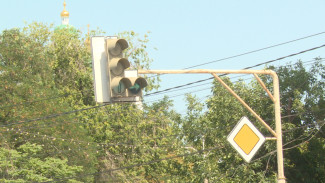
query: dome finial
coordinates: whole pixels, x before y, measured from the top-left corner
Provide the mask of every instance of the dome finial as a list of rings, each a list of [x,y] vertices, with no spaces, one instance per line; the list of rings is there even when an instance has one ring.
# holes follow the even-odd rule
[[[66,1],[64,0],[63,6],[64,4],[64,9],[61,13],[61,18],[63,26],[64,25],[68,25],[69,23],[69,13],[66,9]]]
[[[64,9],[61,13],[61,17],[69,17],[69,13],[66,9],[66,1],[64,0],[63,6],[64,4]]]

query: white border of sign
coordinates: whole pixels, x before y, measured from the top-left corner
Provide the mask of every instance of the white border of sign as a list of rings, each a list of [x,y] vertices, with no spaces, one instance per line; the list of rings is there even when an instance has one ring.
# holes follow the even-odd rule
[[[237,151],[242,157],[245,161],[249,163],[252,158],[256,153],[261,146],[265,141],[265,138],[258,130],[249,120],[247,117],[242,117],[235,127],[228,136],[227,139],[229,142]],[[260,139],[248,155],[240,148],[234,140],[235,137],[239,131],[245,124],[249,126],[251,129],[259,138]]]

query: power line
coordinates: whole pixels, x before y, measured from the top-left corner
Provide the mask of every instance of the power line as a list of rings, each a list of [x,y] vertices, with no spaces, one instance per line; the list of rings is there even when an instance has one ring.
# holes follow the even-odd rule
[[[303,139],[309,138],[307,137],[311,137],[310,138],[300,143],[290,147],[284,148],[283,151],[285,151],[298,147],[303,144],[309,141],[316,136],[316,134],[320,132],[320,129],[315,132],[315,133],[310,135]],[[272,156],[275,152],[276,154],[277,150],[272,150],[274,151],[271,151],[262,156],[251,161],[251,163],[256,162],[267,157]],[[246,165],[248,165],[243,163],[238,166],[237,167],[234,172],[232,176],[229,177],[233,177],[235,174],[237,170],[240,166]],[[285,144],[288,144],[294,141],[295,141],[295,139],[291,141]],[[322,123],[323,121],[322,127],[325,124],[323,120]],[[303,133],[300,137],[304,136],[304,135]]]
[[[52,100],[58,98],[66,97],[71,95],[73,94],[62,94],[64,95],[60,95],[52,97],[36,100],[21,102],[17,104],[10,105],[4,106],[0,106],[0,109],[3,108],[11,107],[20,105],[24,105],[30,103],[34,103],[43,101]],[[164,90],[151,93],[144,95],[144,97],[156,94],[165,92],[165,93],[172,89],[182,88],[183,87],[197,83],[213,79],[213,77],[212,77],[210,78],[209,78],[193,82],[187,84],[174,87],[170,88]],[[274,47],[278,45],[282,45],[285,44],[299,40],[305,39],[311,37],[325,33],[325,32],[320,32],[322,33],[319,33],[308,36],[294,40],[283,43],[282,43],[268,47],[252,51],[251,52],[255,52],[270,48]],[[277,59],[261,63],[253,66],[247,67],[241,70],[243,70],[253,68],[264,64],[269,63],[283,59],[285,59],[282,57]],[[325,46],[323,45],[319,47],[317,47],[293,54],[286,56],[285,57],[285,58],[297,55],[309,51]],[[243,55],[250,53],[250,52],[246,52],[248,53],[245,53],[229,57],[221,59],[214,61],[210,61],[213,62],[220,61]],[[205,63],[198,65],[185,68],[183,69],[187,69],[210,63],[210,62],[206,63]],[[223,74],[219,76],[223,76],[228,74]]]
[[[325,31],[323,32],[321,32],[303,37],[296,39],[284,42],[266,47],[250,51],[232,56],[227,57],[204,63],[196,65],[191,66],[184,68],[184,70],[187,69],[194,68],[200,66],[218,62],[234,58],[257,52],[272,48],[283,45],[298,41],[309,38],[317,36],[325,33]],[[4,106],[0,106],[0,109],[3,108],[11,107],[19,105],[24,105],[29,103],[33,103],[42,101],[55,99],[57,98],[66,97],[72,94],[63,94],[65,95],[54,96],[56,97],[51,97],[43,99],[36,100],[30,101],[21,102],[17,104]]]
[[[161,159],[159,159],[144,163],[135,165],[132,165],[127,167],[123,167],[115,169],[113,169],[101,172],[96,172],[99,173],[105,173],[114,171],[124,169],[132,168],[136,166],[141,166],[154,163],[157,162],[165,160],[173,159],[174,158],[188,156],[192,154],[196,154],[199,152],[196,152],[187,154],[179,155],[172,157],[165,159],[167,158]],[[291,147],[289,148],[293,148],[295,147]],[[281,117],[283,118],[286,116]],[[286,150],[289,149],[288,147]],[[312,135],[315,136],[315,135],[316,134]],[[296,127],[299,128],[301,127]],[[323,123],[322,125],[324,125]]]
[[[120,170],[127,169],[131,169],[131,168],[143,166],[148,165],[155,163],[161,162],[162,161],[169,160],[182,157],[192,156],[198,154],[202,154],[200,153],[211,151],[221,147],[217,146],[216,147],[208,149],[203,150],[199,150],[195,152],[182,154],[168,157],[159,159],[157,159],[141,163],[131,165],[117,168],[114,168],[107,170],[94,173],[85,174],[77,177],[68,177],[57,179],[53,178],[55,179],[52,181],[43,182],[46,183],[52,182],[63,181],[69,179],[81,177],[84,177],[99,174],[105,173],[109,173]]]
[[[196,65],[185,68],[183,70],[188,69],[196,67],[205,65],[222,61],[238,57],[249,54],[257,52],[268,49],[283,45],[294,42],[305,39],[316,36],[320,35],[325,33],[325,31],[323,32],[322,32],[314,34],[300,38],[285,42],[277,44],[270,46],[255,50],[251,51],[236,55],[228,57],[227,57],[220,59],[208,62]]]
[[[314,138],[316,134],[320,132],[320,129],[318,129],[314,134],[310,135],[311,137],[309,139],[302,142],[293,146],[285,148],[282,150],[284,151],[297,147],[309,141],[313,138]],[[252,161],[253,162],[257,161],[270,155],[274,154],[277,151],[275,150],[273,151],[272,151],[263,156]],[[282,146],[284,146],[293,142],[297,140],[295,139],[291,140],[293,141],[287,142],[287,143]],[[324,126],[325,124],[323,120],[322,122],[322,126]],[[301,135],[299,136],[301,137],[305,135],[303,134]],[[309,137],[309,136],[305,138],[303,139],[305,139]]]
[[[115,143],[98,143],[94,142],[82,141],[74,139],[65,138],[59,137],[55,137],[41,134],[38,132],[33,133],[25,131],[25,129],[23,130],[20,128],[16,129],[12,128],[8,128],[5,130],[3,130],[3,132],[7,132],[12,131],[16,133],[27,135],[41,136],[43,138],[55,140],[60,140],[68,142],[79,143],[93,144],[99,146],[105,147],[116,146],[126,146],[137,147],[140,145],[134,145],[134,143],[125,143],[121,142]],[[180,134],[176,135],[174,135],[158,137],[145,137],[135,138],[141,141],[146,140],[151,141],[149,140],[164,139],[169,139],[169,137],[182,135]],[[57,122],[63,122],[61,121],[52,121],[52,123]],[[78,117],[71,117],[73,118],[68,118],[70,119],[74,119]],[[153,123],[153,125],[158,124],[160,123]],[[128,125],[131,126],[136,126],[134,125]],[[135,128],[138,129],[142,129],[140,128]],[[76,122],[72,122],[72,123],[76,123]],[[77,123],[81,123],[79,122],[77,122]],[[37,129],[39,129],[38,126]],[[65,122],[67,121],[62,121]],[[34,127],[29,127],[32,128]]]
[[[46,116],[33,119],[23,121],[19,122],[10,123],[5,125],[1,125],[0,127],[5,127],[9,126],[22,124],[29,123],[37,121],[44,120],[57,117],[65,115],[74,113],[83,111],[92,109],[104,107],[105,106],[109,104],[104,104],[102,105],[94,106],[86,108],[70,111],[56,114],[54,114]]]
[[[146,144],[142,144],[136,145],[132,143],[126,143],[120,142],[113,144],[115,143],[98,143],[86,141],[82,141],[74,139],[64,138],[45,135],[39,133],[24,132],[23,130],[19,129],[16,130],[12,128],[13,129],[9,129],[5,130],[8,132],[11,131],[17,134],[21,134],[25,136],[28,135],[38,136],[44,139],[55,141],[57,140],[59,141],[63,141],[67,142],[81,145],[81,143],[87,144],[90,145],[90,144],[103,148],[114,146],[119,146],[140,147],[141,147]],[[153,137],[146,138],[148,137],[135,138],[142,141],[145,140],[149,140],[147,141],[158,139],[169,139],[170,137],[174,137],[186,135],[185,133],[180,133],[182,134],[178,134],[167,136],[157,137],[151,138]],[[289,130],[282,132],[285,133],[290,132],[298,129],[310,127],[311,126],[324,125],[324,121],[321,121],[316,124],[308,124],[293,128]],[[282,116],[281,118],[283,119],[289,117],[296,116],[307,113],[312,112],[317,112],[324,111],[325,109],[321,110],[313,111],[308,111],[306,112],[293,115]],[[196,134],[202,134],[206,132],[201,132],[197,131]],[[154,147],[163,147],[158,145]]]
[[[55,114],[47,116],[34,119],[22,121],[22,122],[11,123],[9,124],[0,126],[0,127],[4,127],[14,125],[25,123],[28,123],[36,121],[48,119],[64,115],[73,113],[82,111],[101,107],[108,105],[109,104],[105,104],[103,105],[95,106],[87,108],[71,111],[66,112],[57,114]],[[313,48],[308,50],[311,50],[317,48],[317,47]],[[307,50],[303,51],[303,52],[307,52],[305,51]],[[325,45],[321,45],[324,46],[325,46]],[[283,58],[285,57],[280,57]],[[292,53],[291,55],[293,55]],[[268,62],[270,62],[269,60]],[[252,65],[251,67],[253,67]]]
[[[84,141],[68,138],[57,137],[41,134],[39,132],[35,133],[27,132],[23,131],[20,129],[16,130],[12,129],[7,129],[7,132],[11,131],[12,132],[26,136],[27,135],[31,135],[35,137],[37,136],[43,139],[45,139],[55,141],[59,141],[72,143],[81,145],[82,143],[84,144],[91,145],[91,144],[96,146],[99,147],[105,148],[115,146],[135,147],[143,147],[140,145],[145,145],[143,144],[139,144],[139,145],[132,143],[126,143],[122,142],[114,143],[99,143],[88,141]],[[170,139],[167,137],[178,136],[182,135],[183,134],[179,134],[175,135],[165,136],[152,138],[142,138],[144,137],[132,139],[133,140],[138,140],[145,141],[143,140],[149,141],[157,139]],[[163,147],[158,145],[157,145],[154,147]]]
[[[174,98],[180,96],[182,96],[188,93],[193,93],[202,91],[207,90],[212,88],[210,87],[206,87],[206,88],[194,90],[184,93],[178,94],[177,95],[169,96],[169,98]],[[177,89],[176,91],[188,89],[193,88],[200,86],[204,86],[208,84],[210,84],[212,83],[208,83],[206,84],[202,84],[194,86],[189,86],[191,87]],[[151,101],[146,101],[146,103],[150,103],[152,102],[161,100],[161,97],[160,99],[150,100]],[[158,93],[161,94],[172,92],[175,92],[175,90],[171,91],[169,91],[162,93]],[[251,79],[249,78],[245,78],[247,79],[243,79],[246,80]],[[230,78],[233,79],[237,77],[235,77]]]
[[[210,82],[206,83],[203,83],[198,85],[186,87],[185,88],[181,88],[175,89],[171,91],[171,90],[159,93],[160,94],[165,94],[166,93],[178,91],[192,88],[200,86],[207,86],[205,85],[210,84],[212,83],[208,80],[205,80]],[[239,78],[237,77],[242,77],[243,75],[239,75],[235,76],[229,79]],[[246,75],[244,75],[244,76],[248,76]],[[191,91],[190,93],[192,93]]]
[[[19,124],[22,123],[31,122],[45,119],[59,116],[66,114],[73,113],[71,112],[76,112],[84,110],[93,109],[91,108],[96,108],[96,106],[94,107],[92,107],[84,109],[73,111],[63,113],[57,114],[52,115],[39,118],[30,120],[27,120],[22,122],[18,122]],[[9,124],[7,125],[2,125],[5,126],[9,126],[14,124]]]
[[[121,143],[115,144],[109,143],[111,144],[107,144],[101,143],[103,144],[99,144],[92,142],[85,142],[85,141],[82,143],[86,143],[87,146],[80,146],[82,141],[80,141],[72,139],[66,139],[50,136],[45,135],[41,135],[43,140],[47,140],[51,142],[61,141],[63,142],[67,142],[74,145],[79,145],[79,147],[74,147],[69,146],[64,150],[59,150],[58,152],[58,148],[55,148],[55,151],[51,152],[45,152],[45,154],[40,154],[37,156],[41,156],[48,155],[46,156],[52,155],[56,155],[64,152],[83,151],[86,149],[91,150],[95,150],[97,154],[100,152],[108,152],[111,154],[109,155],[118,156],[122,156],[130,154],[134,154],[134,152],[119,152],[122,154],[113,154],[106,148],[114,146],[116,147],[121,145],[130,148],[140,148],[146,151],[144,152],[147,153],[152,153],[156,151],[157,150],[164,150],[163,148],[171,148],[175,147],[184,148],[182,145],[176,146],[175,142],[170,145],[158,145],[140,144],[138,145]],[[24,132],[19,131],[19,132],[16,131],[17,134],[26,135],[32,135],[32,133]],[[34,153],[33,155],[27,156],[25,158],[31,157],[35,157]],[[11,160],[13,160],[12,157]],[[150,139],[145,139],[148,140]]]
[[[195,151],[197,152],[183,154],[170,157],[166,158],[159,159],[137,164],[123,167],[112,169],[104,171],[91,174],[82,175],[85,176],[94,175],[96,174],[107,173],[115,171],[124,169],[128,169],[141,166],[147,165],[155,163],[166,160],[174,159],[176,158],[190,156],[207,151],[208,152],[216,149],[221,147],[216,147],[208,149],[202,150]],[[307,142],[316,136],[316,134],[321,130],[316,130],[318,131],[314,134],[307,140],[291,147],[286,148],[282,149],[285,151],[290,149],[295,148]],[[273,151],[267,154],[267,156],[264,156],[252,161],[253,162],[255,162],[263,158],[268,156],[268,155],[272,155],[272,154],[277,151]],[[67,178],[66,178],[62,180],[64,180],[69,179]],[[323,123],[322,127],[324,125]],[[69,177],[72,178],[74,177]],[[59,179],[61,180],[63,179]]]
[[[282,60],[286,58],[287,58],[301,54],[318,49],[324,47],[325,47],[325,44],[323,44],[323,45],[315,47],[305,50],[285,56],[275,59],[267,61],[251,66],[243,68],[242,70],[246,70],[249,69],[263,65],[277,61]],[[210,78],[200,80],[192,82],[186,84],[173,87],[169,88],[160,91],[152,92],[154,93],[145,94],[144,97],[151,96],[149,95],[154,95],[171,90],[180,88],[195,84],[196,83],[198,83],[213,79],[214,79],[214,77],[210,77]],[[222,74],[218,76],[224,76],[229,74]]]
[[[42,99],[29,101],[20,102],[16,104],[8,105],[4,106],[0,106],[0,109],[5,108],[12,107],[16,106],[29,104],[31,103],[35,103],[43,101],[51,100],[59,98],[66,97],[72,94],[63,94],[65,95],[60,95],[52,97]]]
[[[255,50],[250,51],[235,55],[227,57],[226,57],[212,61],[207,62],[200,64],[195,65],[184,68],[184,70],[187,69],[193,68],[204,65],[208,65],[209,64],[218,62],[234,58],[246,55],[257,52],[272,48],[283,45],[298,41],[309,38],[320,35],[325,33],[325,31],[324,31],[322,32],[321,32],[314,34],[303,37],[289,41],[284,42],[277,44],[262,48]],[[153,76],[151,77],[155,77],[157,76]]]
[[[86,174],[78,177],[84,177],[92,175],[107,173],[109,173],[120,170],[126,169],[130,169],[136,167],[145,166],[143,165],[148,165],[162,161],[167,160],[169,160],[181,157],[185,157],[203,153],[204,152],[208,152],[216,149],[221,147],[217,147],[219,146],[203,150],[199,150],[195,152],[182,154],[169,157],[165,158],[157,159],[142,163],[135,164],[128,166],[121,167],[119,168],[115,168],[107,170],[94,173]],[[304,143],[305,143],[313,138],[320,130],[319,130],[314,134],[307,140],[303,142],[288,148],[283,149],[285,150],[288,150],[299,146]],[[76,177],[64,177],[66,178],[55,179],[52,181],[46,181],[48,182],[59,181],[68,180],[66,179],[78,178]],[[270,152],[263,156],[259,158],[252,161],[253,162],[255,162],[276,152],[276,150],[271,152]]]
[[[208,82],[210,83],[205,83],[193,86],[189,86],[189,87],[174,89],[176,90],[171,90],[159,93],[157,95],[173,92],[187,89],[194,88],[200,86],[205,86],[212,83]],[[193,93],[206,90],[211,89],[211,87],[207,87],[203,89],[194,90],[179,94],[171,96],[168,98],[173,98],[177,97],[182,96],[188,93]],[[320,60],[313,60],[302,62],[303,63],[309,63],[306,65],[312,64],[316,62],[323,62],[325,60],[324,58],[320,58]],[[161,100],[163,98],[158,98],[160,99],[157,99],[146,101],[146,103],[149,103]],[[237,77],[242,77],[243,75],[238,75],[238,76],[231,77],[230,79],[239,78]],[[287,64],[284,66],[291,66],[295,64],[297,63],[295,63],[293,64]],[[251,78],[246,78],[242,80],[248,80]],[[245,78],[247,75],[244,75]],[[208,81],[207,79],[206,81]]]

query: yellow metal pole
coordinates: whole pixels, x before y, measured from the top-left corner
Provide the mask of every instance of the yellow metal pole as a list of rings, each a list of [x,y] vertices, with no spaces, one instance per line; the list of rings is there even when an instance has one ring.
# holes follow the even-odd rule
[[[219,77],[214,73],[211,74],[218,80],[218,82],[222,84],[222,86],[226,88],[240,103],[256,117],[276,138],[277,136],[276,131],[275,133],[271,127],[269,127],[269,126],[258,114],[245,103],[246,102],[242,100],[241,97],[238,96],[227,84],[223,82],[221,78]]]
[[[271,75],[273,71],[271,70],[221,70],[203,69],[196,69],[192,70],[138,70],[138,74],[202,74],[206,73],[210,74],[215,73],[234,74],[266,74]]]
[[[272,94],[266,87],[262,80],[258,77],[258,75],[254,73],[254,75],[257,80],[262,87],[267,93],[273,102],[275,101],[275,100]]]
[[[274,93],[272,97],[272,94],[268,92],[268,93],[270,97],[274,103],[276,132],[273,131],[265,122],[260,120],[264,126],[268,129],[270,128],[271,130],[270,132],[276,137],[277,145],[277,153],[278,175],[278,183],[284,183],[286,182],[284,174],[283,153],[282,137],[281,116],[280,98],[279,81],[277,74],[274,71],[270,70],[216,70],[200,69],[197,69],[193,70],[138,70],[139,75],[140,74],[173,74],[206,73],[212,74],[217,77],[214,78],[220,78],[215,74],[217,73],[234,74],[255,74],[258,81],[260,82],[259,79],[256,74],[265,74],[270,75],[273,77]],[[250,110],[254,116],[257,117],[258,115],[252,110]],[[259,83],[261,84],[264,89],[263,84]],[[275,139],[273,138],[268,138],[271,139]],[[257,116],[253,114],[255,113]],[[244,106],[247,108],[245,105]]]
[[[274,72],[273,71],[271,75],[273,78],[274,96],[275,102],[274,100],[275,120],[276,127],[277,141],[277,155],[278,175],[278,183],[284,183],[286,182],[284,174],[283,154],[282,134],[281,114],[280,100],[280,96],[279,81],[277,74]]]

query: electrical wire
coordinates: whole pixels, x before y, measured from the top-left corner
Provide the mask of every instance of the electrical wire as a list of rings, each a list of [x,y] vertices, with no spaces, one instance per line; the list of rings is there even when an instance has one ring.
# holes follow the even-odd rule
[[[62,115],[67,114],[74,112],[77,112],[90,109],[99,107],[101,106],[94,106],[96,107],[92,107],[84,109],[72,111],[59,114],[56,114],[48,116],[35,119],[23,121],[24,122],[19,122],[18,124],[30,122],[41,120],[47,119],[48,118],[57,117]],[[3,125],[5,126],[9,126],[14,124],[7,124],[9,125]]]
[[[255,65],[243,68],[242,70],[246,70],[249,69],[263,65],[271,63],[276,61],[283,60],[283,59],[295,56],[301,54],[318,49],[324,47],[325,47],[325,44],[305,50],[291,54],[271,60],[263,62],[260,63]],[[151,93],[146,94],[142,97],[147,97],[151,95],[154,95],[171,90],[180,88],[184,87],[198,83],[203,82],[205,81],[214,79],[214,77],[211,77],[209,78],[196,81],[181,85],[169,88],[159,91],[158,91]],[[227,74],[221,74],[218,76],[225,76],[229,74]]]
[[[127,166],[116,168],[111,169],[94,173],[86,174],[82,175],[81,177],[89,176],[99,174],[105,173],[109,173],[120,170],[126,169],[130,169],[136,167],[145,166],[143,165],[148,165],[162,161],[167,160],[169,160],[181,157],[185,157],[195,155],[200,153],[207,152],[220,148],[219,146],[203,150],[199,150],[195,152],[182,154],[165,158],[164,158],[153,160],[147,162],[135,164],[128,166]],[[316,133],[311,136],[308,140],[298,144],[289,148],[284,148],[283,151],[298,147],[299,146],[315,137],[315,135],[320,131],[319,129]],[[276,151],[277,150],[270,152],[267,154],[259,158],[252,161],[253,162],[255,162],[261,159],[270,156],[268,155],[273,155]],[[46,181],[48,182],[59,181],[63,181],[68,179],[77,178],[79,177],[67,177],[65,178],[55,179],[55,177],[53,181]],[[325,124],[324,122],[323,126]]]
[[[316,134],[320,132],[320,128],[319,131],[318,129],[316,133],[315,131],[315,134],[310,135],[311,137],[309,139],[302,142],[293,146],[287,148],[283,148],[283,151],[286,151],[291,149],[296,148],[306,143],[316,136]],[[278,151],[276,150],[272,150],[274,151],[269,152],[262,156],[251,161],[250,163],[253,163],[265,158],[269,157],[273,155]],[[243,164],[238,165],[234,172],[233,172],[232,176],[229,177],[234,177],[234,174],[235,176],[237,170],[238,170],[240,166],[247,166],[247,164],[245,163],[241,163]],[[322,127],[325,124],[323,120],[323,124]],[[293,142],[295,140],[294,138]],[[288,142],[291,143],[291,142],[292,141]],[[305,134],[301,135],[302,136]]]
[[[288,41],[273,45],[258,49],[250,51],[235,55],[219,59],[212,61],[207,62],[200,64],[195,65],[184,68],[182,69],[184,70],[197,67],[200,66],[207,65],[209,64],[223,61],[238,57],[261,51],[276,47],[280,46],[294,42],[302,40],[313,37],[320,35],[325,33],[325,31],[323,32],[321,32],[310,35],[303,37]],[[152,76],[155,77],[157,76]]]
[[[145,146],[146,144],[137,145],[113,144],[109,144],[109,146],[102,145],[98,144],[93,146],[90,145],[93,144],[88,142],[88,146],[86,147],[82,146],[76,147],[72,147],[70,146],[64,150],[60,150],[56,146],[52,152],[48,151],[44,152],[45,154],[33,154],[29,156],[24,156],[24,158],[35,157],[44,157],[44,155],[49,156],[53,155],[57,155],[66,152],[75,152],[79,151],[81,152],[85,152],[85,150],[92,150],[97,151],[93,154],[105,153],[109,153],[111,157],[112,156],[116,157],[129,155],[133,155],[136,154],[132,151],[128,152],[119,152],[122,154],[113,154],[113,153],[109,151],[108,147],[112,147],[113,146],[117,147],[121,145],[131,148],[138,148],[142,149],[143,153],[148,153],[152,154],[160,150],[166,150],[166,148],[171,148],[175,147],[180,148],[185,148],[182,146],[176,146],[175,142],[170,145],[149,145]],[[45,135],[44,134],[43,140],[47,140],[51,142],[57,142],[61,141],[61,139]],[[80,141],[74,140],[75,141],[71,141],[64,139],[62,139],[62,143],[63,141],[65,142],[72,143],[75,145],[81,145]],[[20,159],[18,158],[10,158],[10,160]],[[23,134],[25,133],[21,133],[19,134]],[[86,156],[88,156],[87,153]]]
[[[53,181],[46,181],[48,182],[59,181],[63,181],[69,179],[83,177],[94,175],[98,174],[109,173],[120,170],[126,169],[130,169],[136,167],[147,165],[148,165],[162,161],[169,160],[181,157],[185,157],[195,155],[200,153],[200,154],[207,151],[208,152],[216,149],[221,147],[216,147],[212,148],[203,150],[199,150],[195,152],[182,154],[165,158],[157,159],[141,163],[131,165],[107,170],[94,173],[86,174],[76,177],[71,177],[59,178],[55,179],[55,177]],[[321,130],[319,129],[316,133],[312,134],[310,138],[307,140],[291,147],[286,148],[282,149],[285,150],[283,151],[298,147],[299,146],[309,141],[313,138],[314,138],[316,134]],[[254,160],[251,162],[255,162],[261,160],[261,159],[269,156],[274,154],[276,151],[277,150],[270,152],[265,155]],[[323,120],[323,124],[322,127],[325,124]]]
[[[89,176],[99,174],[105,173],[109,173],[120,170],[127,169],[131,169],[131,168],[143,166],[152,164],[157,163],[163,161],[171,160],[177,158],[191,156],[198,154],[200,154],[204,152],[208,152],[214,150],[221,147],[217,146],[216,147],[208,149],[203,150],[199,150],[195,152],[182,154],[168,157],[159,159],[157,159],[141,163],[131,165],[117,168],[114,168],[107,170],[94,173],[85,174],[77,177],[76,176],[72,177],[58,178],[54,178],[53,181],[47,181],[42,183],[59,182],[64,180],[76,178]]]
[[[22,105],[30,104],[32,103],[36,103],[44,101],[52,100],[54,99],[66,97],[72,94],[63,94],[65,95],[60,95],[47,98],[35,100],[30,101],[26,101],[20,102],[16,104],[8,105],[4,106],[0,106],[0,109],[11,107]]]
[[[184,70],[187,69],[193,68],[205,65],[222,61],[238,57],[249,54],[257,52],[268,49],[283,45],[294,42],[298,41],[312,37],[320,35],[325,33],[325,31],[323,32],[322,32],[314,34],[300,38],[285,42],[277,44],[270,46],[255,50],[251,51],[236,55],[212,61],[200,64],[199,64],[192,66],[184,68]]]
[[[210,87],[206,87],[201,89],[193,90],[189,91],[185,93],[178,94],[176,95],[170,96],[167,98],[173,98],[181,96],[184,96],[185,94],[192,93],[190,94],[202,91],[208,90],[210,89],[211,91],[211,85]],[[161,100],[163,98],[158,98],[160,99],[148,100],[150,101],[145,101],[145,103],[148,103],[146,104]],[[199,86],[208,85],[206,84],[201,84],[203,85],[192,86],[187,88],[186,89],[193,88]],[[245,78],[247,79],[243,79],[243,81],[251,79],[249,78]],[[173,91],[168,91],[171,92],[175,92]],[[181,90],[182,90],[182,89],[178,89]],[[233,79],[232,77],[231,79]],[[182,88],[184,89],[186,88],[184,88]]]
[[[57,117],[65,115],[74,113],[83,111],[92,109],[104,107],[105,106],[109,104],[104,104],[102,105],[94,106],[86,108],[70,111],[65,112],[56,114],[54,114],[46,116],[33,119],[21,121],[10,123],[5,125],[1,125],[0,127],[6,127],[10,126],[23,124],[28,123],[34,122],[42,120],[44,120]]]
[[[32,121],[34,120],[28,120],[24,122]],[[53,115],[49,116],[47,117],[52,117]],[[54,116],[56,116],[55,114]],[[42,119],[44,119],[43,117]],[[38,117],[38,119],[39,119],[39,118]]]
[[[170,91],[159,93],[160,94],[165,94],[165,93],[177,91],[187,89],[196,87],[200,86],[204,86],[208,84],[211,84],[210,80],[209,83],[205,83],[193,86],[191,86],[184,88],[177,89]],[[309,65],[316,62],[321,62],[325,61],[325,59],[323,58],[319,58],[319,60],[314,60],[316,59],[312,60],[303,62],[301,62],[305,64],[303,65]],[[244,75],[238,75],[230,78],[230,80],[237,78],[245,77],[249,77],[250,76],[246,74]],[[295,63],[293,64],[287,64],[284,66],[290,66],[295,65]],[[247,79],[242,79],[245,80],[249,80]],[[306,64],[307,63],[309,64]]]
[[[234,58],[257,52],[272,48],[283,45],[298,41],[313,37],[320,35],[325,33],[325,31],[323,32],[321,32],[306,36],[292,40],[269,46],[262,48],[246,52],[232,56],[227,57],[219,59],[212,61],[207,62],[200,64],[191,66],[184,68],[184,70],[197,67],[200,66],[218,62]],[[63,94],[65,95],[61,95],[47,98],[43,99],[36,100],[30,101],[21,102],[18,104],[4,106],[0,106],[0,109],[3,108],[11,107],[19,105],[24,105],[29,103],[33,103],[42,101],[55,99],[58,98],[66,97],[72,94]]]
[[[138,166],[148,165],[154,163],[166,160],[174,159],[174,158],[190,156],[196,154],[204,152],[202,151],[197,151],[197,152],[179,155],[172,157],[165,158],[161,159],[153,160],[148,162],[131,165],[126,167],[122,167],[105,171],[106,172],[111,172],[123,169],[127,169],[132,168]],[[1,126],[1,127],[8,126],[25,123],[28,123],[41,120],[45,120],[50,118],[54,118],[60,116],[73,113],[95,108],[102,107],[106,105],[108,104],[105,104],[105,105],[92,107],[78,110],[61,113],[47,116],[34,119],[30,120],[27,120],[20,122],[10,124]],[[25,105],[25,103],[32,103],[42,101],[48,99],[39,99],[41,100],[37,100],[28,102],[24,102],[19,104],[11,105],[8,107],[19,105]],[[203,151],[210,151],[215,149],[217,148],[214,148],[205,150]],[[60,97],[59,95],[58,97],[47,98],[50,99],[48,100]],[[290,149],[293,148],[297,147],[297,145],[290,147]],[[309,140],[315,136],[317,134],[314,134]],[[1,106],[0,108],[7,107],[9,106]],[[260,65],[255,65],[255,67],[259,66]],[[264,48],[260,50],[267,49],[265,48]],[[281,59],[284,59],[282,56]],[[206,64],[210,64],[208,63],[203,63]],[[302,127],[298,127],[296,128],[300,128]],[[98,173],[102,173],[104,172],[100,172]],[[311,124],[307,125],[310,126],[310,125]],[[289,148],[285,149],[288,150],[288,149]],[[293,56],[295,55],[290,55]],[[196,65],[199,66],[201,65]],[[197,66],[192,66],[195,67]],[[193,67],[188,67],[191,68]],[[66,96],[65,94],[64,97]]]
[[[116,146],[121,146],[137,148],[138,147],[142,147],[143,144],[138,144],[121,142],[115,143],[99,143],[88,141],[84,141],[68,138],[57,137],[48,135],[40,134],[38,131],[37,133],[27,132],[20,129],[17,130],[13,129],[8,129],[4,132],[9,132],[7,133],[13,132],[17,134],[23,135],[25,136],[30,135],[34,136],[35,139],[36,137],[36,136],[42,139],[52,140],[53,141],[59,141],[71,143],[76,144],[76,143],[80,145],[83,144],[89,145],[93,145],[98,147],[105,148]],[[166,137],[178,136],[181,134],[177,134],[177,135],[164,136],[160,137],[144,137],[132,139],[133,140],[138,140],[142,142],[145,141],[150,141],[160,139],[171,139]],[[155,147],[161,147],[163,146],[155,145]]]
[[[209,62],[193,66],[185,68],[184,69],[184,70],[202,65],[205,65],[210,63],[224,60],[240,56],[259,51],[263,50],[277,46],[289,43],[300,40],[319,35],[325,33],[325,32],[320,32],[322,33],[319,33],[308,36],[294,40],[282,43],[264,48],[252,51],[237,55],[229,57],[228,57],[214,61]],[[24,105],[26,104],[39,102],[49,100],[65,97],[72,95],[70,94],[63,94],[65,95],[61,95],[37,100],[21,102],[17,104],[4,106],[0,106],[0,110],[2,108],[12,107],[20,105]],[[144,97],[152,95],[163,92],[168,91],[175,88],[175,89],[198,83],[209,80],[213,79],[213,77],[202,80],[199,80],[195,82],[188,83],[188,84],[178,86],[160,91],[155,92],[144,95]],[[284,57],[282,57],[275,60],[268,61],[266,62],[242,69],[243,70],[252,68],[269,63],[280,60],[284,59]],[[324,46],[319,46],[321,47],[317,47],[293,54],[286,56],[285,57],[285,58],[293,56],[304,53],[308,51],[310,51]],[[228,75],[226,74],[222,74],[224,75],[219,75],[221,76]]]
[[[208,84],[208,83],[206,84],[201,84],[193,86],[191,86],[184,88],[180,88],[175,90],[171,90],[163,92],[156,94],[157,95],[163,94],[176,91],[187,89],[194,88],[198,86],[204,86]],[[190,91],[180,94],[174,95],[168,98],[173,98],[177,97],[182,96],[188,93],[193,93],[205,90],[211,89],[211,87],[206,87],[208,88],[196,90]],[[321,62],[325,61],[325,58],[321,58],[318,60],[313,60],[302,62],[303,63],[309,63],[305,65],[308,65],[312,64],[316,62]],[[160,99],[156,99],[147,101],[142,100],[144,101],[142,102],[149,103],[161,100],[163,98],[158,98]],[[291,66],[297,64],[295,63],[293,64],[287,64],[284,66]],[[229,78],[231,79],[233,79],[235,78],[243,76],[241,75],[233,77]],[[244,80],[248,80],[251,78],[246,78],[242,80],[246,81]],[[244,75],[244,77],[249,77],[248,75]],[[205,81],[207,81],[206,79]]]
[[[133,165],[125,167],[121,167],[116,169],[112,169],[105,171],[101,172],[97,172],[94,174],[101,173],[106,173],[119,170],[123,169],[127,169],[132,168],[137,166],[141,166],[150,164],[165,160],[174,159],[174,158],[187,156],[196,154],[200,151],[196,151],[198,152],[191,153],[180,155],[179,155],[172,157],[160,159],[154,160],[147,162]],[[300,144],[293,146],[289,148],[286,148],[286,150],[293,148],[298,146]],[[317,134],[314,134],[311,138],[307,139],[309,140],[315,136]],[[70,148],[69,151],[71,151]],[[259,158],[260,159],[263,157]],[[300,128],[299,126],[298,128]],[[257,161],[256,159],[255,161]],[[60,178],[59,180],[61,180]]]

